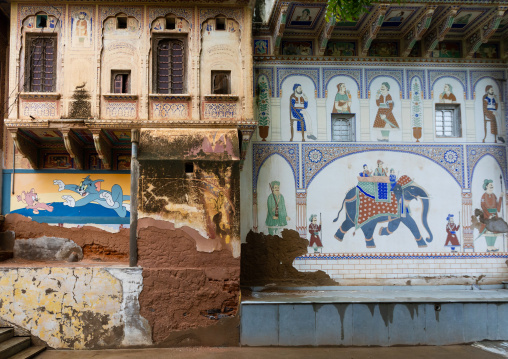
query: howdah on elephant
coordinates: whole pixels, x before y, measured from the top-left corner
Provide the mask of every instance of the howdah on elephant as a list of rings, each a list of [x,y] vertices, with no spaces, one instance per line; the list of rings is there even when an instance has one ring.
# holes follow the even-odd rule
[[[375,228],[378,223],[387,223],[387,226],[380,228],[379,235],[386,236],[392,234],[402,222],[412,233],[419,248],[423,248],[434,239],[429,227],[427,217],[429,213],[429,195],[423,188],[416,184],[407,176],[402,176],[390,191],[384,183],[386,177],[372,177],[367,180],[363,179],[357,186],[348,191],[337,216],[333,222],[337,221],[345,206],[346,217],[334,236],[338,241],[342,241],[346,233],[352,228],[361,228],[364,234],[367,248],[376,248],[373,236]],[[414,200],[420,198],[423,204],[422,223],[429,236],[424,240],[415,221],[411,216],[409,205]]]

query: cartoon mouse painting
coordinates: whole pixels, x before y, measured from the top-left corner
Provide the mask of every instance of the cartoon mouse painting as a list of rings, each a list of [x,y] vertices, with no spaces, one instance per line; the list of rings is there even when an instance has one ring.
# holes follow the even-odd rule
[[[101,184],[104,180],[100,179],[92,181],[88,175],[79,185],[72,184],[66,185],[60,180],[54,180],[53,184],[59,186],[59,191],[68,190],[72,191],[83,197],[76,201],[72,196],[68,195],[61,196],[63,197],[65,206],[74,207],[84,206],[92,202],[96,203],[106,208],[113,209],[121,217],[125,217],[126,213],[130,206],[129,204],[124,204],[123,201],[130,200],[130,196],[124,196],[121,186],[117,184],[113,185],[111,191],[101,189]]]
[[[54,207],[49,205],[45,203],[39,202],[38,194],[35,191],[33,187],[30,192],[26,193],[24,190],[20,195],[17,196],[17,201],[19,202],[21,201],[26,204],[26,209],[32,209],[34,214],[39,214],[39,211],[44,210],[51,212],[53,211]]]

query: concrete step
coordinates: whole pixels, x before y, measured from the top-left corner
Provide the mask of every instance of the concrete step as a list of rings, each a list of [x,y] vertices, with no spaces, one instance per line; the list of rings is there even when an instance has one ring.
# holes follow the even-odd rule
[[[355,290],[327,291],[280,291],[253,292],[250,296],[242,296],[241,311],[241,346],[385,346],[408,345],[443,345],[460,344],[486,340],[508,340],[508,290],[503,289],[495,290],[363,290],[359,287]]]
[[[31,346],[31,341],[30,337],[14,337],[1,343],[0,344],[0,359],[8,359],[12,356],[27,348]]]
[[[9,359],[28,359],[33,358],[35,357],[46,349],[46,347],[44,346],[32,346],[10,357]]]
[[[5,341],[13,337],[14,335],[14,329],[12,328],[7,327],[3,328],[0,328],[0,343]]]
[[[5,260],[13,258],[13,252],[11,251],[0,251],[0,261],[5,261]]]

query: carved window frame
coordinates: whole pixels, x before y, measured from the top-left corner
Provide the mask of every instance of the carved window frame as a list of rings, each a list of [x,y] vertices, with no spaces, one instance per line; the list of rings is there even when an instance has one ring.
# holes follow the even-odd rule
[[[187,58],[187,36],[161,35],[154,35],[152,42],[152,93],[157,94],[186,94],[187,88],[187,68],[186,64]],[[166,49],[168,51],[167,58],[167,62],[163,62],[163,53]],[[167,88],[163,87],[163,83],[162,78],[167,77]],[[162,47],[166,44],[171,46],[164,50]],[[161,65],[167,64],[167,70]],[[180,50],[173,47],[180,46]],[[164,73],[165,69],[168,72]]]
[[[26,92],[51,93],[56,92],[57,78],[58,44],[57,34],[37,34],[27,34],[25,45],[26,45],[25,58],[25,76],[26,80],[24,88]]]

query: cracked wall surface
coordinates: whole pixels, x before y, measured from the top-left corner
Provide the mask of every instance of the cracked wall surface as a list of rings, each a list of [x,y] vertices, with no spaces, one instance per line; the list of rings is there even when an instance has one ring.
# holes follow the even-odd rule
[[[109,348],[151,344],[150,328],[139,314],[138,295],[142,288],[141,269],[132,270],[127,268],[46,268],[0,268],[0,317],[3,321],[29,331],[31,335],[36,336],[53,348],[58,349],[86,349]]]

